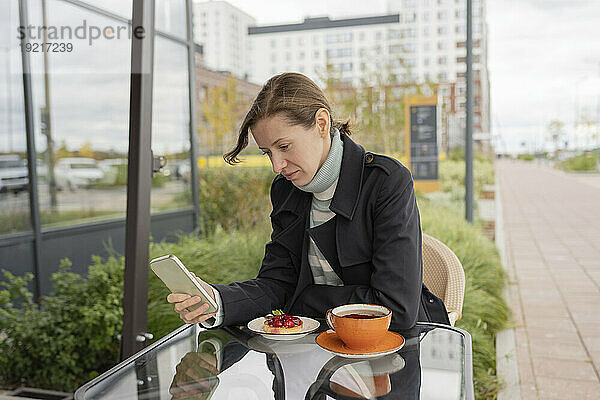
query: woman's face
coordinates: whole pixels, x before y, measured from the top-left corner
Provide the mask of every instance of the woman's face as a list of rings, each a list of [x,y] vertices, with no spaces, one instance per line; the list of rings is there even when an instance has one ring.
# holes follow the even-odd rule
[[[270,159],[275,173],[279,173],[289,180],[296,186],[304,186],[311,181],[328,156],[331,143],[329,132],[330,125],[329,112],[322,108],[317,113],[315,117],[316,125],[312,128],[308,129],[298,125],[291,125],[282,114],[260,120],[252,127],[251,132],[258,146]]]

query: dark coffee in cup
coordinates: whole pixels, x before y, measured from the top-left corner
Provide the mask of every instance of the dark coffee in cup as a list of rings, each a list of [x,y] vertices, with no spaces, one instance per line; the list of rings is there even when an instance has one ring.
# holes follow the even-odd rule
[[[383,316],[383,314],[372,314],[356,313],[352,313],[350,314],[342,315],[342,318],[346,318],[365,319],[369,319],[378,318]]]

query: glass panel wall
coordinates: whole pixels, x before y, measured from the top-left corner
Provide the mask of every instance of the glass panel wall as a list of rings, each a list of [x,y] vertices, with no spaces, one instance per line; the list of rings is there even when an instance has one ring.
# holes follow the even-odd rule
[[[156,211],[189,207],[192,203],[191,198],[190,182],[191,170],[190,166],[189,109],[189,93],[187,59],[187,47],[181,44],[158,36],[155,41],[154,69],[152,147],[155,156],[161,155],[167,159],[167,163],[161,174],[154,174],[151,199],[152,211]]]
[[[25,127],[21,54],[17,34],[17,29],[19,18],[17,1],[10,1],[2,4],[2,12],[0,12],[0,236],[20,232],[31,231],[31,227],[29,205],[26,132]]]
[[[31,59],[36,138],[36,149],[42,162],[42,174],[46,179],[38,184],[42,229],[59,227],[124,216],[126,207],[126,185],[128,138],[130,62],[130,43],[127,24],[67,2],[56,0],[46,0],[46,11],[44,17],[42,1],[30,1],[30,23],[34,28],[30,41],[34,44],[43,42],[44,38],[36,32],[36,27],[48,26],[48,42],[65,44],[64,52],[59,46],[56,51],[28,52]],[[49,185],[54,176],[55,186]]]
[[[155,21],[156,29],[160,31],[177,37],[183,40],[186,40],[186,9],[185,0],[157,0],[155,4]]]

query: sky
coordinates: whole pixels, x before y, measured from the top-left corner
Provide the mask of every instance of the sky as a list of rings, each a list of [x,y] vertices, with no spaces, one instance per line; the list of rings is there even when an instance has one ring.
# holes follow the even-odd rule
[[[546,140],[548,123],[555,118],[565,123],[565,131],[572,134],[577,107],[580,115],[584,113],[596,120],[600,118],[600,7],[600,0],[487,0],[486,20],[488,25],[488,62],[491,90],[492,134],[499,150],[512,152],[531,151],[552,145]],[[228,0],[232,4],[253,16],[259,25],[302,21],[305,16],[324,15],[332,17],[345,17],[386,13],[386,0],[354,1],[343,0],[339,1],[293,0],[282,1],[260,0]],[[584,146],[583,138],[568,138],[570,145]]]

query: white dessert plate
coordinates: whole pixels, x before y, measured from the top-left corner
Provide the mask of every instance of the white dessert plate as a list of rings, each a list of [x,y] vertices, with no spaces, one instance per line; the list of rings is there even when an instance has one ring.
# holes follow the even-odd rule
[[[301,338],[315,331],[320,327],[320,323],[313,319],[306,317],[299,317],[303,322],[301,331],[294,333],[266,333],[264,330],[264,325],[265,317],[259,317],[250,321],[247,325],[249,330],[271,340],[293,340]]]

